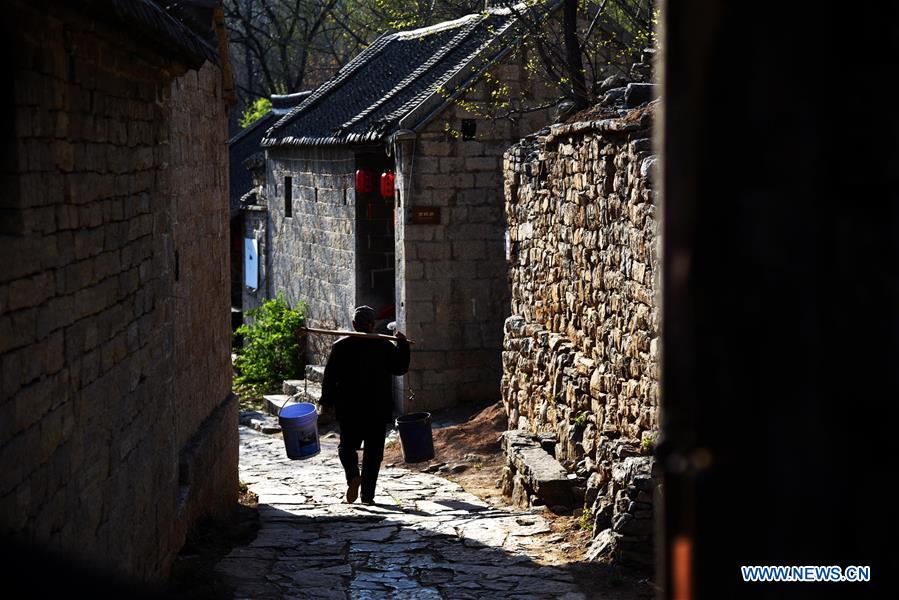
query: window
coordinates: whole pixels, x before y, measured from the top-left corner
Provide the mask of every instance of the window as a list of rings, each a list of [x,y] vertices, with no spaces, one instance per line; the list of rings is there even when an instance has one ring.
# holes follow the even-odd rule
[[[461,129],[463,140],[472,140],[475,138],[476,130],[476,121],[473,119],[462,119],[461,125]]]
[[[284,177],[284,203],[285,217],[288,218],[292,217],[292,177]]]

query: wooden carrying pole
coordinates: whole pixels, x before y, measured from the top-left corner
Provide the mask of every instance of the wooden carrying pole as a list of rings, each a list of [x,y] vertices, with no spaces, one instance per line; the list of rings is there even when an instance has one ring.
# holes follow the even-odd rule
[[[302,332],[316,333],[320,334],[336,336],[343,336],[374,339],[383,339],[391,341],[397,341],[397,337],[383,334],[369,333],[355,331],[329,330],[305,327],[302,327],[298,329]],[[411,345],[415,343],[411,340],[407,339],[406,341]]]

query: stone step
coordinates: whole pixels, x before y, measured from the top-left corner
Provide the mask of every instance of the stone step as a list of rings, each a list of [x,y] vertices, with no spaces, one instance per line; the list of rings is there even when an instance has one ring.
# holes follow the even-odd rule
[[[542,447],[542,441],[539,436],[516,430],[510,430],[501,434],[501,442],[511,477],[504,485],[504,492],[510,491],[515,503],[521,506],[528,504],[530,496],[535,495],[545,504],[549,506],[570,507],[574,505],[573,483],[564,467]]]
[[[241,411],[239,419],[240,424],[249,427],[266,434],[273,434],[281,432],[281,428],[277,417],[256,411],[248,411],[250,412]]]
[[[306,365],[305,370],[305,378],[311,382],[321,383],[323,379],[325,367],[322,365]]]
[[[320,404],[322,392],[322,388],[320,383],[310,381],[306,384],[305,389],[301,388],[295,398],[300,401],[312,403],[317,407],[319,417],[318,421],[320,425],[325,425],[333,422],[334,418],[333,411],[326,410]]]
[[[303,402],[315,404],[319,416],[318,421],[319,425],[326,425],[332,422],[334,419],[333,411],[324,410],[320,403],[322,391],[320,384],[312,381],[305,382],[299,381],[298,390],[293,394],[275,394],[262,396],[265,402],[265,411],[272,415],[277,416],[281,407]],[[285,388],[289,387],[285,382]]]
[[[291,395],[285,394],[272,394],[263,396],[265,412],[271,415],[277,416],[282,406],[290,403]]]
[[[303,401],[312,403],[318,405],[320,401],[322,393],[322,387],[320,383],[310,381],[300,387],[294,395],[294,398]]]
[[[303,389],[304,384],[305,380],[299,379],[294,380],[284,380],[282,384],[282,393],[289,395],[295,395],[299,391]]]
[[[316,381],[308,380],[285,380],[283,383],[283,393],[292,396],[307,396],[314,399],[314,402],[317,403],[321,396],[321,383]],[[306,401],[313,402],[313,400],[303,400]]]

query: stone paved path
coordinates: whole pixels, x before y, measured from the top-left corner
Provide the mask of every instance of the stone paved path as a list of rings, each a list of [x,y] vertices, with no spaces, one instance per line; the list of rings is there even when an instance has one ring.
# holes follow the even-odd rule
[[[525,598],[586,599],[564,567],[535,563],[541,545],[554,542],[547,522],[534,512],[495,509],[443,477],[396,468],[382,468],[374,506],[344,504],[345,484],[337,455],[336,434],[322,435],[322,454],[303,461],[287,460],[281,436],[265,435],[247,427],[240,427],[240,476],[259,497],[260,530],[255,540],[247,546],[236,548],[215,566],[217,577],[235,588],[235,598],[388,598],[407,599]]]

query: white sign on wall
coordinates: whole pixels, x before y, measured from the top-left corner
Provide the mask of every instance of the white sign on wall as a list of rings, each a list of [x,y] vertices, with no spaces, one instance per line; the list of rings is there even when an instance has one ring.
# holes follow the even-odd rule
[[[258,285],[258,272],[259,274],[257,240],[254,238],[245,238],[245,263],[244,267],[245,275],[245,283],[246,287],[256,291]]]

